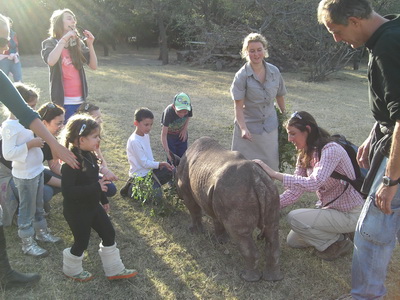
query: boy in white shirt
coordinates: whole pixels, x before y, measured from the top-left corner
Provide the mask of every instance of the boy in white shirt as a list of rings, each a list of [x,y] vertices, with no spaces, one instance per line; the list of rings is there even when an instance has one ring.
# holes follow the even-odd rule
[[[129,173],[129,179],[127,183],[120,191],[122,196],[131,196],[132,192],[132,182],[134,177],[145,177],[153,169],[153,188],[158,189],[172,178],[172,171],[173,167],[167,162],[156,162],[154,159],[150,143],[149,133],[152,127],[154,119],[153,113],[148,108],[140,108],[135,111],[134,118],[134,125],[137,127],[127,141],[127,155],[130,166]]]

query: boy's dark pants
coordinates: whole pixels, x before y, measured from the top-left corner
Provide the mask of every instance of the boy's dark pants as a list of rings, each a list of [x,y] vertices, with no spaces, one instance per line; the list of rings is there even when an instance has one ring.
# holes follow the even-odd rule
[[[170,151],[180,157],[184,156],[183,155],[186,151],[188,147],[188,139],[185,140],[187,141],[182,141],[179,137],[179,135],[175,135],[169,134],[167,136],[167,140],[168,146]]]

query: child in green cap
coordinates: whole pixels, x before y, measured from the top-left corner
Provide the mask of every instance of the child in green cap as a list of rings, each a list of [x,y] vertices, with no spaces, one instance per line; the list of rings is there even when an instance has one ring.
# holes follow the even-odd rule
[[[190,97],[182,92],[174,96],[173,103],[168,105],[163,112],[161,119],[162,128],[161,137],[161,142],[169,160],[171,163],[170,151],[181,158],[188,146],[188,128],[189,118],[193,116]]]

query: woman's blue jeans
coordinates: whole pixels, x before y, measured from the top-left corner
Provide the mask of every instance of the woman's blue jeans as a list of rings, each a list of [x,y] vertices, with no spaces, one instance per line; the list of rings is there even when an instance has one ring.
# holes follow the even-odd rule
[[[382,181],[386,166],[387,160],[385,157],[377,173],[369,195],[361,213],[357,224],[354,242],[354,248],[352,266],[352,289],[351,293],[353,298],[358,300],[365,299],[380,299],[387,293],[384,284],[386,278],[387,270],[396,242],[396,235],[400,243],[400,185],[391,204],[393,213],[389,215],[384,213],[375,206],[375,195]]]

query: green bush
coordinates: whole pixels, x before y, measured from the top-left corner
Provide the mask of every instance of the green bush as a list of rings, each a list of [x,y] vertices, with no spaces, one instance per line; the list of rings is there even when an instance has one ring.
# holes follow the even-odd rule
[[[144,177],[134,177],[132,184],[132,199],[141,203],[144,208],[146,204],[146,207],[150,209],[150,214],[153,216],[166,216],[172,214],[177,208],[180,204],[179,198],[178,198],[175,185],[173,181],[165,188],[161,187],[161,189],[153,189],[153,172],[151,171]]]
[[[285,172],[285,170],[295,167],[297,152],[293,144],[289,142],[286,130],[284,126],[285,121],[288,119],[287,114],[282,114],[276,106],[276,112],[277,110],[279,124],[278,129],[279,156],[279,172]]]

